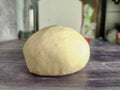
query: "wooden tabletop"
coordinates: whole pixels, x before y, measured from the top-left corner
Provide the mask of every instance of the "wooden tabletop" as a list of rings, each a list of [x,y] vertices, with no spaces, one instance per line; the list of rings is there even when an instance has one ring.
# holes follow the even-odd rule
[[[24,61],[24,58],[22,52],[22,48],[25,42],[26,41],[19,40],[16,40],[12,41],[4,42],[0,43],[0,90],[120,90],[120,46],[118,45],[114,45],[109,43],[96,40],[92,40],[91,44],[90,42],[91,52],[91,57],[89,62],[85,68],[78,72],[74,74],[66,76],[58,77],[45,77],[34,75],[30,73],[29,72]]]

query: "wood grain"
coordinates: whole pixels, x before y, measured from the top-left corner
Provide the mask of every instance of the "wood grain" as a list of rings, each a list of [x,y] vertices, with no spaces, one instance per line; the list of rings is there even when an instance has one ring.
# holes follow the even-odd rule
[[[12,41],[0,43],[0,90],[119,90],[120,86],[120,46],[116,45],[112,45],[112,44],[96,40],[94,40],[90,43],[91,51],[91,57],[89,62],[86,67],[82,70],[74,74],[66,76],[58,77],[47,77],[39,76],[29,73],[29,72],[24,61],[24,58],[22,52],[22,48],[24,44],[25,41],[19,40],[16,40]]]

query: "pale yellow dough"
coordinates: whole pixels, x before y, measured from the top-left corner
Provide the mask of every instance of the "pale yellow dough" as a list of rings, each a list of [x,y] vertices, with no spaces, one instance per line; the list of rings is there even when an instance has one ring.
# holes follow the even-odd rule
[[[44,28],[33,35],[28,39],[24,46],[23,51],[26,63],[29,70],[32,73],[45,76],[58,76],[70,74],[74,73],[80,70],[85,67],[89,59],[90,54],[90,50],[89,45],[82,35],[81,35],[76,31],[73,29],[69,27],[61,26],[50,26],[45,28]]]

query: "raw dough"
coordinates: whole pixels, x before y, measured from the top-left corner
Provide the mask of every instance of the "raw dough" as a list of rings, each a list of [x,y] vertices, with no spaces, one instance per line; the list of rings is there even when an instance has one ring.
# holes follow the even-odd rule
[[[81,35],[76,31],[73,29],[69,27],[61,26],[51,26],[44,28],[37,32],[28,39],[24,46],[23,51],[26,63],[29,70],[32,73],[45,76],[58,76],[70,74],[74,73],[84,68],[87,63],[89,59],[90,53],[89,45],[82,35]]]

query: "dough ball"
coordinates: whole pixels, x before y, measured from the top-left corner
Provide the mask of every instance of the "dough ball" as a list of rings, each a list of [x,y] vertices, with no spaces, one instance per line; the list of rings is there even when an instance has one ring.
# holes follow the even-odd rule
[[[24,46],[23,51],[26,63],[29,70],[32,73],[44,76],[60,76],[74,73],[80,70],[85,67],[89,59],[90,53],[89,45],[82,35],[81,35],[75,30],[69,27],[61,26],[50,26],[45,28],[44,28],[41,30],[32,35],[26,42]]]

